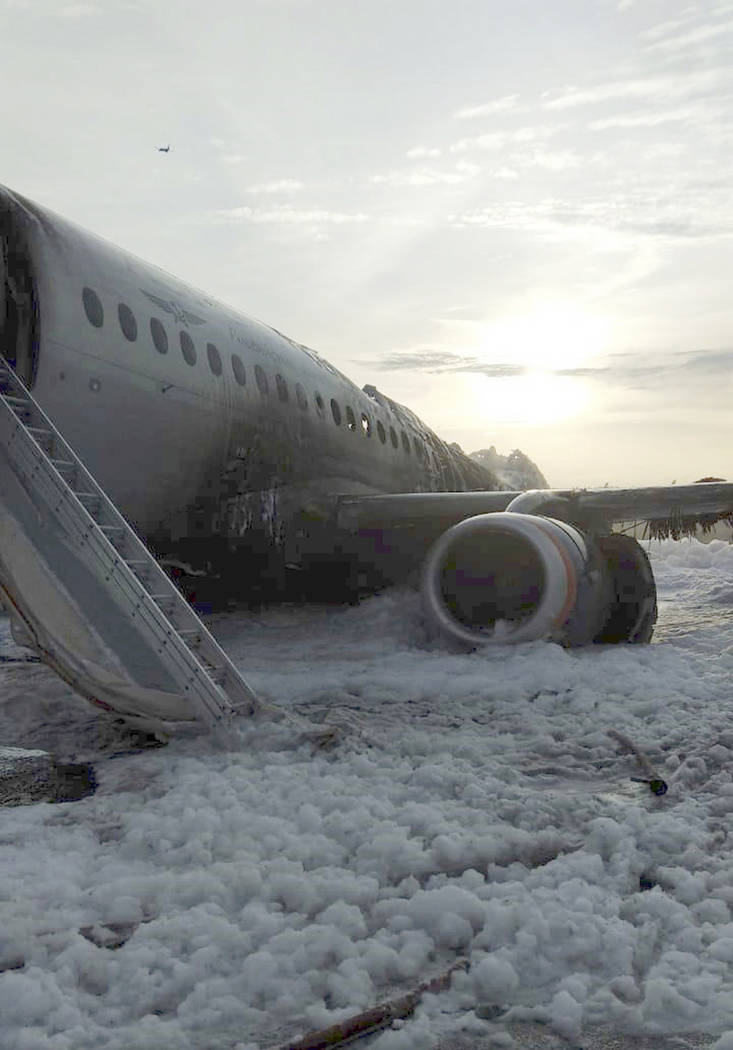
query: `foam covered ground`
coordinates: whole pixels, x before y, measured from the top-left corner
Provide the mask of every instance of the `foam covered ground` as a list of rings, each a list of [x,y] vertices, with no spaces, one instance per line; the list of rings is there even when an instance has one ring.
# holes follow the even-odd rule
[[[210,617],[216,635],[260,693],[319,722],[330,717],[346,727],[344,743],[328,754],[263,733],[216,744],[208,739],[176,742],[163,749],[114,757],[118,733],[41,665],[0,664],[0,742],[48,749],[65,760],[97,758],[98,793],[78,802],[3,809],[0,839],[0,1043],[4,1050],[262,1050],[406,991],[465,956],[471,965],[443,994],[426,996],[412,1020],[369,1041],[380,1050],[435,1047],[453,1032],[490,1033],[492,1006],[543,1021],[573,1039],[584,1025],[602,1023],[636,1033],[704,1031],[722,1035],[733,1030],[733,701],[733,544],[665,541],[650,548],[660,594],[660,622],[654,645],[567,651],[545,642],[456,656],[430,641],[414,593],[394,590],[347,608],[294,607]],[[630,779],[644,772],[608,729],[628,735],[670,786],[662,798]],[[17,656],[3,620],[0,654]]]

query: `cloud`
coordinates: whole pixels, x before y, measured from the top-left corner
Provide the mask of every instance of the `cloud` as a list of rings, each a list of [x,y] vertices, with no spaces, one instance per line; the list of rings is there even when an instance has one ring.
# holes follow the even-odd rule
[[[519,145],[548,139],[565,129],[565,125],[530,125],[517,128],[513,131],[491,132],[476,136],[462,138],[449,146],[449,152],[455,154],[475,150],[481,150],[505,148],[511,145]]]
[[[297,180],[287,178],[251,185],[246,188],[247,192],[253,195],[263,195],[283,193],[297,193],[305,188],[303,183]]]
[[[91,3],[78,3],[66,5],[58,12],[61,17],[70,18],[80,18],[95,15],[100,13],[100,9],[98,5]]]
[[[259,224],[288,225],[308,225],[312,226],[361,224],[371,221],[371,217],[363,213],[353,213],[335,212],[317,208],[298,210],[286,205],[278,205],[268,209],[256,209],[249,206],[242,206],[230,209],[221,209],[209,214],[216,221],[223,222],[227,221],[248,222]]]
[[[457,354],[453,352],[426,348],[413,350],[395,350],[381,357],[376,363],[377,367],[386,370],[422,371],[436,374],[453,373],[471,373],[480,374],[493,378],[515,377],[526,373],[526,367],[509,363],[488,363],[476,357]]]
[[[557,369],[553,371],[554,375],[563,377],[582,378],[604,378],[609,372],[609,367],[573,367],[575,368]]]
[[[446,149],[430,148],[423,146],[415,147],[406,152],[409,159],[433,158],[442,155],[446,152],[453,155],[476,150],[496,150],[512,146],[544,141],[565,130],[567,125],[556,125],[543,124],[522,126],[512,130],[492,131],[473,136],[466,136],[450,144]]]
[[[686,354],[686,360],[680,365],[680,369],[684,369],[688,374],[723,374],[728,380],[733,374],[733,348],[717,348],[690,352]]]
[[[441,156],[443,151],[435,146],[431,148],[420,145],[412,148],[406,152],[406,156],[410,159],[433,158]]]
[[[447,314],[462,314],[466,318],[472,317],[476,315],[480,317],[482,314],[477,307],[470,303],[462,303],[447,306],[442,309],[442,313]],[[439,323],[443,318],[438,318]],[[452,323],[455,319],[451,318]]]
[[[699,26],[687,32],[656,41],[645,46],[647,51],[656,53],[678,51],[686,51],[695,45],[715,41],[724,36],[733,32],[733,19],[717,23],[710,23]]]
[[[717,384],[723,379],[728,380],[733,373],[733,348],[714,349],[670,353],[662,352],[640,354],[624,353],[614,354],[605,359],[606,363],[597,367],[559,369],[555,375],[596,379],[605,387],[614,386],[643,391],[662,391],[683,393],[696,385],[707,386],[711,381]]]
[[[475,177],[482,170],[479,166],[466,162],[460,162],[451,170],[442,170],[435,168],[424,167],[410,171],[395,171],[371,176],[370,183],[395,187],[416,187],[432,185],[450,185],[461,184]]]
[[[473,228],[527,230],[545,234],[553,232],[553,228],[575,228],[579,230],[599,230],[615,233],[682,239],[730,237],[733,232],[733,214],[723,199],[720,208],[713,209],[714,201],[708,201],[708,208],[701,212],[699,196],[694,186],[686,196],[680,192],[660,200],[658,189],[653,184],[647,187],[638,187],[632,192],[617,191],[573,201],[564,198],[548,197],[538,201],[528,200],[495,201],[487,206],[449,215],[448,220],[454,228]]]
[[[538,205],[527,201],[509,201],[495,203],[482,208],[452,214],[448,216],[448,223],[455,228],[484,228],[488,229],[501,228],[523,229],[540,227],[552,218],[551,209],[558,202],[544,202]]]
[[[561,110],[581,106],[594,105],[608,101],[640,98],[648,101],[653,99],[664,100],[685,98],[698,94],[715,91],[726,84],[729,78],[729,70],[725,67],[716,68],[663,76],[657,75],[633,79],[611,81],[583,88],[569,86],[554,98],[543,97],[542,107],[549,110]]]
[[[455,119],[470,119],[478,117],[518,111],[518,95],[509,95],[481,104],[474,106],[465,107],[459,110],[453,115]]]
[[[454,154],[471,150],[477,150],[498,149],[506,144],[508,137],[506,133],[498,132],[492,132],[477,136],[467,137],[461,139],[449,146],[449,151]]]
[[[552,171],[563,171],[580,166],[581,163],[587,166],[589,158],[583,158],[578,154],[570,150],[560,151],[537,151],[531,154],[523,154],[514,159],[521,166],[539,167]]]
[[[597,382],[606,393],[612,388],[683,398],[692,389],[708,389],[712,383],[718,391],[723,380],[728,381],[733,372],[733,349],[717,349],[671,353],[661,352],[640,354],[628,352],[614,354],[600,360],[598,365],[566,368],[540,369],[551,376]],[[474,356],[453,352],[449,350],[426,347],[422,349],[393,350],[375,361],[376,367],[388,371],[426,372],[432,374],[475,374],[494,379],[513,378],[530,374],[535,369],[507,362],[491,363]]]
[[[698,107],[681,107],[674,110],[651,112],[639,111],[632,113],[621,114],[595,120],[589,123],[588,128],[595,131],[613,128],[654,127],[667,123],[699,121],[703,117],[709,118],[719,115],[711,110],[705,110]]]
[[[665,36],[689,25],[694,19],[694,12],[690,11],[685,16],[672,20],[665,21],[640,32],[640,38],[655,40]]]
[[[729,236],[733,231],[730,222],[718,224],[700,222],[694,219],[641,219],[618,222],[616,228],[620,231],[646,235],[654,237],[665,237],[677,239],[689,239],[706,238],[720,236]]]
[[[490,172],[493,178],[504,179],[510,180],[517,179],[519,176],[517,171],[506,166],[501,167]]]
[[[102,13],[102,7],[96,2],[60,3],[56,0],[41,2],[37,0],[5,0],[5,7],[11,10],[30,11],[53,17],[73,19],[97,15]]]

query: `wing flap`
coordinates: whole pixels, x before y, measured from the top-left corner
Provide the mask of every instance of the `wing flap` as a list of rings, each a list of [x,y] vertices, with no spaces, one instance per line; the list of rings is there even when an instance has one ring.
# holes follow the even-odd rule
[[[657,538],[692,536],[699,527],[704,532],[708,531],[719,521],[733,521],[733,484],[721,482],[631,489],[600,489],[568,494],[572,503],[576,500],[580,515],[610,524],[622,522],[645,523],[647,536]]]
[[[560,501],[566,505],[564,516],[570,521],[595,528],[621,522],[646,523],[648,534],[655,538],[693,534],[698,526],[706,531],[719,521],[733,522],[733,483],[715,482],[675,486],[617,489],[537,490],[540,506],[545,496],[548,508]],[[340,527],[351,530],[424,527],[430,525],[446,527],[469,516],[505,510],[519,492],[478,492],[406,493],[364,496],[343,495],[337,499],[336,520]]]

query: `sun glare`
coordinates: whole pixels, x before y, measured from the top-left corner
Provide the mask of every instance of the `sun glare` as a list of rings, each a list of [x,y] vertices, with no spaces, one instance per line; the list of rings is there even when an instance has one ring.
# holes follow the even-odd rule
[[[519,375],[493,378],[486,376],[482,382],[473,382],[470,395],[476,412],[487,414],[496,422],[544,425],[569,419],[588,409],[592,398],[590,383],[580,374],[572,375],[574,370],[590,366],[607,348],[609,337],[609,322],[603,317],[583,310],[570,303],[555,302],[536,306],[525,313],[513,315],[484,323],[471,349],[475,357],[487,364],[515,366],[522,370]]]
[[[512,424],[526,426],[546,425],[563,421],[578,415],[588,409],[591,401],[591,394],[588,382],[582,378],[547,375],[537,372],[507,378],[471,377],[463,394],[463,405],[474,419],[478,418],[496,424]]]
[[[488,362],[513,364],[542,372],[552,372],[580,367],[605,351],[609,337],[609,324],[606,318],[580,309],[572,304],[555,302],[535,307],[524,314],[517,314],[485,323],[476,341],[475,352]]]

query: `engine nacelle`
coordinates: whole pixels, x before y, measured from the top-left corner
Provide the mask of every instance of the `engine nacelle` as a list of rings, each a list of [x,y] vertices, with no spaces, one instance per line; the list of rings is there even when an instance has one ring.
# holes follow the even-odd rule
[[[594,642],[649,641],[656,618],[656,590],[647,555],[636,541],[625,535],[590,537],[574,526],[560,520],[532,514],[505,512],[484,514],[465,519],[443,533],[428,552],[423,571],[422,590],[425,609],[430,621],[452,640],[468,646],[530,641],[545,638],[576,646]]]

